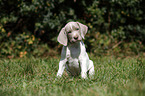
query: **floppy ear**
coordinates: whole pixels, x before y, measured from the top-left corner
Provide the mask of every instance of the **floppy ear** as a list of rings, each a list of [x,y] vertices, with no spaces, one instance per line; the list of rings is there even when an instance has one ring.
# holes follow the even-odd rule
[[[68,42],[67,36],[65,32],[65,28],[62,28],[57,38],[57,41],[61,44],[65,46],[67,46],[67,42]]]
[[[78,22],[76,23],[78,23],[80,27],[81,33],[82,38],[84,39],[85,34],[86,35],[88,28],[87,26],[82,24]]]

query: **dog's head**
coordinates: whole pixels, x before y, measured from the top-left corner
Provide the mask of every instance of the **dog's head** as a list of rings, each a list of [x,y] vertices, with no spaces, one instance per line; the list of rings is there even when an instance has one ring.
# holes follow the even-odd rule
[[[67,46],[68,42],[71,43],[75,43],[82,40],[82,38],[83,40],[86,33],[87,33],[88,27],[87,26],[82,24],[78,22],[70,22],[66,24],[65,27],[62,28],[59,34],[57,39],[59,43],[64,44],[62,45]]]

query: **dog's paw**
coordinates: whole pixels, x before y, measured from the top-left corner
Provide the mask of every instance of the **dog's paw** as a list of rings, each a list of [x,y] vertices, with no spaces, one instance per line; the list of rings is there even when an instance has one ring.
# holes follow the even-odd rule
[[[82,73],[81,76],[82,79],[88,79],[87,74],[86,73]]]

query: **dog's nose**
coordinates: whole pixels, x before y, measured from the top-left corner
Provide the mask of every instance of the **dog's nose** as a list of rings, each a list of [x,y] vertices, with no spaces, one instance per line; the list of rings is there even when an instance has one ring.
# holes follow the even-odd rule
[[[78,36],[75,36],[74,39],[77,40],[78,38]]]

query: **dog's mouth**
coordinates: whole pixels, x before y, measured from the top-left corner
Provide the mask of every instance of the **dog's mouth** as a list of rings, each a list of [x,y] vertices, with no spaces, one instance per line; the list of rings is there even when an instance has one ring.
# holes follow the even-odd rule
[[[69,42],[71,43],[72,44],[82,41],[80,40],[73,40]]]

